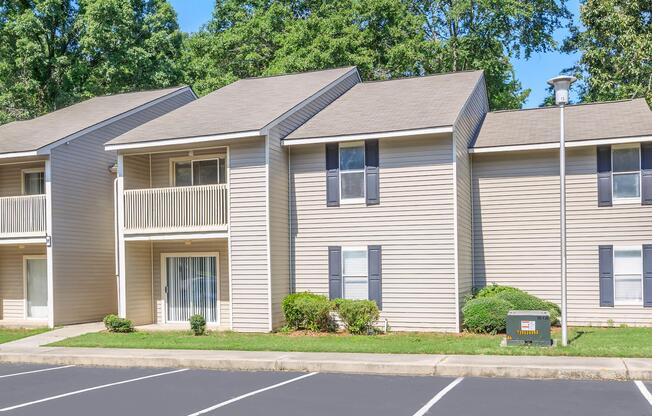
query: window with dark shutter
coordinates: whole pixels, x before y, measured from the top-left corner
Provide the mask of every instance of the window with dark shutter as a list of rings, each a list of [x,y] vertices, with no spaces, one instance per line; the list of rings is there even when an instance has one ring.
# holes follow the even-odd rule
[[[642,205],[652,205],[652,142],[641,143],[641,187]]]
[[[368,246],[368,280],[369,300],[373,300],[377,303],[378,308],[382,310],[382,253],[381,246],[373,245],[375,246]]]
[[[598,202],[598,206],[603,207],[612,206],[612,189],[611,166],[611,146],[599,146],[597,149],[597,180]]]
[[[614,306],[613,263],[613,246],[609,245],[601,245],[599,248],[599,279],[600,301],[600,306],[605,307],[610,307]]]
[[[331,300],[343,297],[342,296],[342,249],[338,246],[332,246],[327,249],[329,250],[328,255],[329,283],[329,296]]]
[[[365,143],[365,151],[366,155],[365,159],[366,163],[366,205],[376,205],[380,203],[379,174],[379,140],[367,140]]]
[[[643,253],[643,298],[645,307],[652,307],[652,245],[643,245],[642,251]]]
[[[327,206],[331,207],[334,206],[339,206],[340,199],[339,168],[339,149],[337,143],[328,143],[326,146],[326,166]]]

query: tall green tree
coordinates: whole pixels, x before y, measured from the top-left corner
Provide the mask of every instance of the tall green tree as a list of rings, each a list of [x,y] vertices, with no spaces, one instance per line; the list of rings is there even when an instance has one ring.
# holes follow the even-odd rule
[[[580,96],[583,101],[593,101],[623,99],[643,97],[652,105],[652,2],[648,0],[586,0],[582,6],[580,16],[583,28],[575,28],[565,47],[567,51],[579,51],[581,55],[577,69],[578,74],[583,80],[580,90]]]

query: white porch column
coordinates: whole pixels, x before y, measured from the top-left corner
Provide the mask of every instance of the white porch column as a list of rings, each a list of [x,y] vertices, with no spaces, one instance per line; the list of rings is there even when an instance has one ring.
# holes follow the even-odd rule
[[[117,177],[116,182],[117,216],[116,220],[117,234],[118,239],[117,243],[116,262],[118,274],[118,313],[120,317],[125,318],[127,313],[126,306],[126,264],[125,257],[126,249],[124,237],[124,156],[119,153],[117,161]]]
[[[46,253],[47,275],[47,295],[48,317],[48,326],[53,329],[54,326],[54,281],[53,258],[53,246],[54,242],[53,235],[52,195],[51,176],[51,161],[49,159],[45,161],[45,170],[44,175],[46,202]]]

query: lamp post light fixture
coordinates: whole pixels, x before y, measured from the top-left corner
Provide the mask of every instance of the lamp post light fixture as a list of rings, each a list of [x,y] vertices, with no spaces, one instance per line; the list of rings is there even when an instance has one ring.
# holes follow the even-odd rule
[[[562,336],[562,345],[567,347],[568,343],[567,316],[567,264],[566,241],[566,204],[565,173],[566,169],[565,162],[565,139],[564,116],[564,107],[569,101],[569,93],[570,85],[577,80],[574,76],[561,76],[553,77],[547,83],[554,87],[555,95],[555,102],[560,108],[560,150],[559,154],[560,174],[560,228],[561,274],[561,314]]]

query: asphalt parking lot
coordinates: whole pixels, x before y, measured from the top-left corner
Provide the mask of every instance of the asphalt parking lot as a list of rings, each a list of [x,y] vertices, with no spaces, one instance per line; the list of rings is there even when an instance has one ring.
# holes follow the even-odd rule
[[[228,372],[184,369],[100,368],[65,366],[0,365],[0,412],[12,415],[91,415],[95,416],[136,415],[176,416],[205,415],[327,416],[338,415],[374,416],[473,415],[535,416],[552,415],[652,415],[652,383],[548,380],[382,376],[316,373],[260,372]]]

